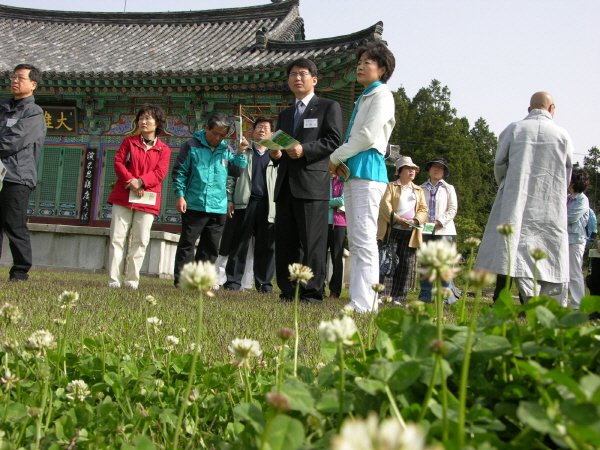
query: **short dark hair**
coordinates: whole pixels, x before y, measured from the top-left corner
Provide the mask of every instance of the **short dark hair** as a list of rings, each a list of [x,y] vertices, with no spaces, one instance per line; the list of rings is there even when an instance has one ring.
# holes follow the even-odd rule
[[[290,62],[287,66],[286,69],[287,76],[289,77],[291,71],[294,66],[307,69],[311,74],[314,77],[318,76],[318,72],[316,64],[313,61],[306,58],[300,58]]]
[[[572,171],[571,182],[573,185],[573,190],[577,193],[581,193],[585,192],[589,184],[589,175],[587,171],[583,168],[574,168]]]
[[[136,125],[142,115],[146,113],[150,114],[154,119],[156,123],[156,128],[155,135],[157,136],[163,132],[166,128],[167,122],[166,116],[163,111],[161,107],[155,105],[149,104],[144,104],[140,109],[137,114],[135,119]]]
[[[221,127],[227,127],[228,131],[226,132],[229,134],[233,132],[233,128],[234,126],[232,122],[229,117],[225,114],[221,112],[215,112],[209,117],[206,125],[208,128],[210,130],[216,126]]]
[[[275,130],[274,129],[274,121],[272,118],[265,116],[259,116],[255,118],[253,124],[255,129],[257,125],[262,122],[268,122],[270,126],[271,131]]]
[[[42,74],[40,70],[36,67],[30,64],[19,64],[14,68],[13,72],[17,72],[15,71],[23,69],[27,70],[30,70],[29,76],[30,80],[36,82],[38,86],[39,85],[41,84],[42,78]]]
[[[357,52],[357,57],[359,60],[364,53],[368,53],[369,57],[376,61],[379,67],[385,68],[385,71],[381,77],[381,82],[385,83],[389,80],[393,73],[395,68],[395,57],[385,44],[381,42],[369,42],[364,46],[359,48]]]

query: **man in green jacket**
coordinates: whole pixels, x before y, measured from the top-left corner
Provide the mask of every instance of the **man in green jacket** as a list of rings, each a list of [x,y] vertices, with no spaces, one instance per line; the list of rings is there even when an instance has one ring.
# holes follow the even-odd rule
[[[182,215],[182,230],[175,257],[174,276],[174,285],[178,286],[180,272],[184,265],[192,260],[196,239],[201,238],[195,254],[195,260],[215,262],[218,254],[218,248],[227,212],[226,182],[228,176],[239,176],[248,163],[244,153],[249,144],[244,137],[241,141],[239,154],[234,155],[224,139],[232,132],[233,124],[224,113],[214,113],[209,119],[204,129],[195,133],[193,138],[182,145],[172,172],[177,211]]]

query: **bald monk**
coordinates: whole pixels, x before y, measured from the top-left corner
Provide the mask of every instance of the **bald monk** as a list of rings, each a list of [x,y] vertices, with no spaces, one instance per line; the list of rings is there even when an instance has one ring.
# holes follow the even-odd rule
[[[568,133],[553,122],[555,104],[551,95],[546,92],[537,92],[531,98],[527,116],[522,120],[511,124],[500,134],[494,169],[499,189],[486,228],[475,266],[500,275],[509,275],[514,278],[524,301],[528,301],[534,294],[533,278],[534,262],[528,250],[541,247],[549,257],[538,262],[538,295],[552,295],[559,300],[569,278],[569,248],[567,230],[567,190],[571,177],[573,146]],[[509,263],[505,237],[497,232],[497,226],[506,223],[511,224],[515,231],[510,237],[511,259]]]

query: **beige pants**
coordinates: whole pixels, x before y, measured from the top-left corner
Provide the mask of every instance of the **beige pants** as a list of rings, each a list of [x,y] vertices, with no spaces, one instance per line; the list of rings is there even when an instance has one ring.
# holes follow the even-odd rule
[[[109,262],[108,268],[109,272],[109,283],[121,284],[122,281],[134,283],[136,286],[139,281],[139,274],[150,238],[150,231],[154,218],[153,214],[113,204],[112,211],[112,217],[110,229],[110,239]],[[131,246],[128,250],[128,265],[127,272],[123,281],[124,255],[124,246],[126,237],[129,230],[131,230]]]

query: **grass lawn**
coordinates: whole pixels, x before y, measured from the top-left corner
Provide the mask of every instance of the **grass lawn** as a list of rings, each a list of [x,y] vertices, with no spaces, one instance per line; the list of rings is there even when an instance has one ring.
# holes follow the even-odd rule
[[[197,294],[173,288],[172,281],[143,277],[138,290],[107,288],[107,275],[71,272],[47,271],[33,271],[29,281],[24,283],[8,283],[8,269],[2,268],[0,274],[0,301],[15,304],[23,311],[23,319],[18,326],[18,340],[24,339],[36,330],[46,329],[56,334],[57,328],[54,319],[62,316],[55,300],[64,290],[80,293],[80,301],[74,310],[69,340],[72,344],[103,331],[121,346],[123,352],[138,356],[147,352],[146,321],[147,317],[157,317],[163,322],[153,339],[155,346],[165,346],[167,335],[180,338],[179,351],[187,351],[194,338],[197,298]],[[215,292],[215,298],[205,298],[203,357],[206,363],[227,362],[232,358],[227,349],[233,339],[246,337],[259,341],[264,351],[272,353],[280,341],[275,332],[283,326],[293,328],[293,303],[279,301],[278,294],[264,295],[255,291],[234,292],[221,289]],[[299,304],[301,364],[312,367],[321,361],[318,327],[321,321],[333,319],[348,301],[348,294],[346,289],[340,299],[326,299],[321,305]],[[366,333],[368,315],[355,315],[357,326]],[[455,322],[456,307],[446,307],[446,321]],[[149,295],[155,296],[158,306],[150,306],[144,299]],[[408,301],[417,299],[419,292],[410,292]]]

